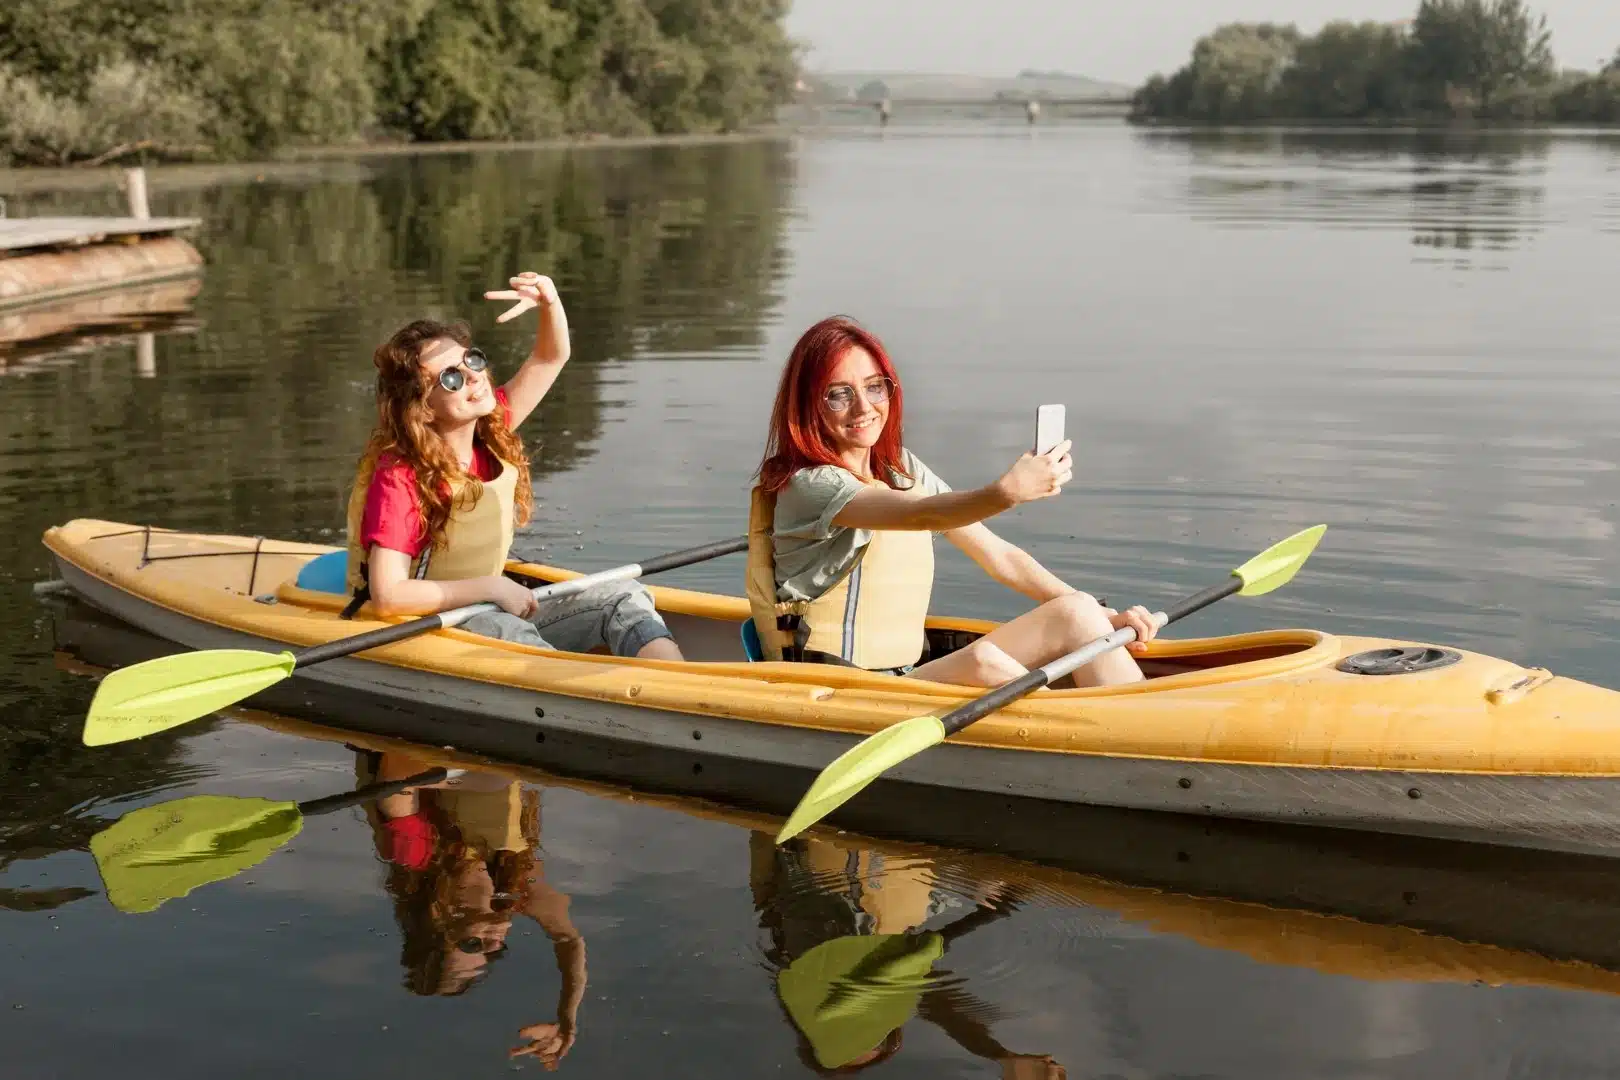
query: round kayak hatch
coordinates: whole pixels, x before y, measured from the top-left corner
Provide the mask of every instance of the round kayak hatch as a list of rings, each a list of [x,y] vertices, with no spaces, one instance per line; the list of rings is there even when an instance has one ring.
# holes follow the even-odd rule
[[[1457,662],[1461,659],[1461,654],[1453,650],[1435,647],[1391,647],[1364,651],[1345,657],[1337,666],[1337,670],[1353,674],[1382,676],[1413,673],[1441,668]]]

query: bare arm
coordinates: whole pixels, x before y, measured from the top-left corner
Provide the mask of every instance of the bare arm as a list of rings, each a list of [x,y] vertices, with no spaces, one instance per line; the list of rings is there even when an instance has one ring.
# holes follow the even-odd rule
[[[498,323],[506,321],[531,307],[537,307],[539,314],[534,346],[521,368],[504,385],[513,429],[522,424],[540,403],[555,382],[571,355],[571,343],[566,313],[555,286],[550,278],[528,271],[509,280],[513,289],[487,292],[486,299],[517,299],[519,303],[497,318]]]
[[[1069,455],[1070,442],[1065,441],[1043,456],[1025,452],[997,482],[972,490],[927,496],[876,486],[866,487],[849,501],[832,520],[835,526],[879,530],[905,530],[948,532],[978,523],[1019,504],[1056,495],[1072,475],[1072,460]]]
[[[971,525],[1008,509],[1017,504],[1000,489],[998,483],[967,491],[953,491],[931,496],[924,496],[883,487],[869,487],[856,494],[832,520],[835,526],[876,530],[908,530],[944,532]]]
[[[556,1021],[531,1025],[520,1030],[520,1037],[530,1040],[528,1044],[511,1050],[511,1057],[536,1056],[550,1069],[554,1069],[571,1048],[577,1035],[579,1010],[587,984],[585,942],[567,915],[568,898],[545,882],[538,872],[527,883],[528,893],[522,910],[540,924],[552,941],[560,978]]]
[[[536,605],[532,593],[516,582],[501,575],[475,578],[438,581],[413,578],[410,573],[411,557],[405,553],[373,544],[368,557],[368,582],[371,592],[370,607],[376,614],[386,617],[430,614],[458,607],[489,601],[500,604],[503,610],[524,618],[532,613]]]
[[[436,783],[416,785],[377,800],[378,812],[385,818],[392,819],[414,815],[420,808],[419,790],[446,788],[451,781],[447,779]],[[375,778],[378,783],[404,779],[426,771],[430,763],[396,752],[391,751],[383,753]]]
[[[1026,551],[998,536],[981,523],[946,532],[947,539],[966,554],[993,579],[1039,603],[1078,591],[1055,576]]]

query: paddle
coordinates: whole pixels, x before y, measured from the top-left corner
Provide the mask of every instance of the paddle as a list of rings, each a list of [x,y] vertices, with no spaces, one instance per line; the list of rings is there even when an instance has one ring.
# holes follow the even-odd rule
[[[777,844],[796,835],[850,799],[888,769],[933,746],[972,723],[1136,638],[1135,628],[1126,627],[1113,632],[955,708],[941,717],[927,715],[903,720],[863,740],[823,769],[777,835]],[[1208,588],[1153,616],[1161,628],[1231,595],[1257,596],[1285,585],[1314,550],[1327,526],[1320,524],[1283,540],[1231,572],[1229,581]]]
[[[130,812],[92,837],[89,845],[112,905],[129,914],[154,910],[168,900],[183,896],[200,886],[232,876],[262,861],[300,832],[303,818],[381,798],[410,787],[437,783],[465,772],[438,767],[407,778],[371,784],[352,791],[299,803],[277,802],[259,798],[197,795],[144,807]]]
[[[877,935],[846,935],[824,941],[791,962],[778,976],[778,993],[792,1020],[810,1043],[819,1064],[826,1069],[836,1069],[878,1045],[889,1033],[910,1020],[921,998],[936,982],[931,970],[953,941],[976,927],[1010,915],[1015,908],[1011,905],[979,908],[939,930]]]
[[[294,670],[390,644],[438,629],[458,626],[477,614],[501,610],[491,601],[446,611],[293,652],[274,653],[244,649],[216,649],[161,657],[112,672],[99,684],[84,725],[83,743],[94,746],[130,740],[172,728],[225,708],[292,676]],[[533,589],[539,603],[574,595],[598,585],[653,574],[746,550],[746,536],[665,554],[639,564],[630,564]]]

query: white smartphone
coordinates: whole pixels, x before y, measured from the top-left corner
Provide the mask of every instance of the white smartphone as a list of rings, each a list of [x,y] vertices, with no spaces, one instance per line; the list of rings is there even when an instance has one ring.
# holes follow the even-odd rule
[[[1044,404],[1037,408],[1034,453],[1038,455],[1047,453],[1064,439],[1065,415],[1065,406],[1061,404]]]

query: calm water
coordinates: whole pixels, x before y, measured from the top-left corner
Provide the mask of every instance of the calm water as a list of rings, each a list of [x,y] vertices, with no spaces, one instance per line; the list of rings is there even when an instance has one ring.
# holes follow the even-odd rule
[[[308,819],[297,839],[251,870],[139,915],[114,910],[88,850],[90,835],[137,807],[202,792],[295,801],[348,791],[380,766],[375,757],[275,720],[246,714],[99,752],[76,742],[93,683],[67,654],[84,616],[34,600],[30,585],[52,575],[39,533],[75,515],[303,539],[331,539],[369,415],[370,348],[403,320],[426,313],[466,315],[491,355],[515,363],[533,323],[496,327],[481,290],[529,267],[559,279],[575,333],[575,361],[527,429],[542,510],[519,551],[590,569],[739,533],[773,383],[796,332],[830,311],[858,315],[886,337],[907,383],[910,446],[957,487],[991,480],[1029,440],[1037,403],[1066,402],[1080,479],[1060,498],[999,518],[995,526],[1068,579],[1115,601],[1160,603],[1205,584],[1272,540],[1319,520],[1332,528],[1306,573],[1282,593],[1201,613],[1187,633],[1289,625],[1446,641],[1614,687],[1620,382],[1620,136],[1144,133],[1100,122],[1048,128],[938,126],[720,146],[388,158],[283,170],[238,183],[155,175],[153,212],[201,216],[206,277],[158,318],[151,370],[116,326],[0,351],[0,768],[0,1023],[9,1077],[490,1076],[542,1067],[506,1054],[577,996],[577,1035],[560,1071],[579,1076],[805,1075],[809,1052],[777,990],[783,967],[837,934],[948,926],[991,898],[1005,914],[954,936],[881,1075],[1042,1077],[1583,1076],[1604,1073],[1620,1047],[1620,864],[1100,814],[960,805],[894,808],[897,840],[823,842],[773,855],[774,818],[538,774],[505,774],[429,808],[435,842],[389,838],[374,803]],[[944,548],[936,610],[1008,616],[1021,604]],[[118,210],[117,193],[11,194],[11,214]],[[739,559],[670,574],[677,584],[741,591]],[[945,849],[903,844],[906,813],[925,813]]]

